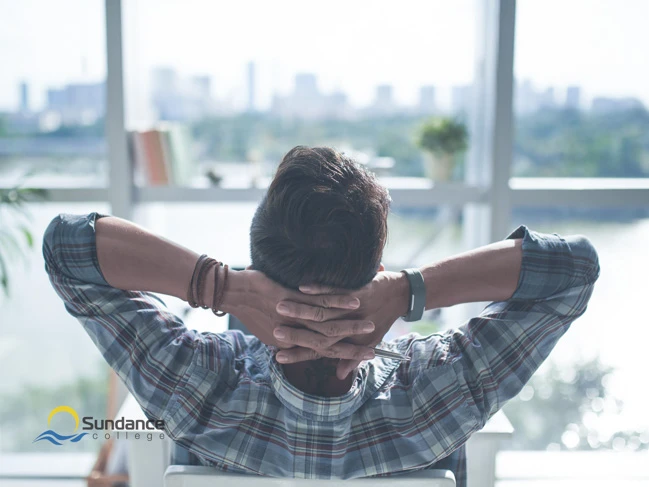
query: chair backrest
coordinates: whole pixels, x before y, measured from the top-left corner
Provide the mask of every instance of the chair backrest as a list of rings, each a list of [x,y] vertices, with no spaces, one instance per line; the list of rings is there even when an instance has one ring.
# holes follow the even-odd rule
[[[340,486],[341,480],[312,480],[285,478],[262,477],[244,474],[237,474],[222,472],[211,467],[171,465],[167,468],[164,478],[164,487],[214,487],[218,486],[237,487],[329,487]],[[455,478],[452,472],[448,470],[420,470],[413,472],[392,477],[366,478],[347,480],[342,482],[362,487],[364,485],[395,485],[409,487],[455,487]]]

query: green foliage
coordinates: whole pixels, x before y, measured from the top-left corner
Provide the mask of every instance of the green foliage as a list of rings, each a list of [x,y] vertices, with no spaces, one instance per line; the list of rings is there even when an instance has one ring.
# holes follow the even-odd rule
[[[512,448],[517,449],[535,450],[556,449],[580,449],[584,450],[607,448],[649,449],[649,431],[619,431],[604,435],[599,423],[606,415],[610,416],[620,414],[624,405],[610,392],[610,385],[613,369],[596,359],[574,363],[569,366],[560,366],[550,362],[545,372],[536,374],[516,398],[510,401],[503,409],[514,426],[515,432]]]
[[[251,150],[257,151],[264,160],[278,162],[289,149],[297,145],[327,145],[343,149],[347,147],[357,150],[373,152],[378,156],[393,157],[397,161],[393,174],[404,176],[420,176],[422,171],[421,152],[417,147],[413,137],[417,127],[424,120],[418,116],[401,116],[354,120],[315,120],[281,119],[262,114],[242,114],[228,117],[210,117],[193,124],[193,135],[200,149],[200,158],[217,161],[246,161]]]
[[[449,118],[443,117],[428,120],[420,129],[417,141],[419,147],[433,154],[437,154],[454,155],[464,151],[468,146],[468,132],[466,126],[462,122]]]
[[[291,120],[274,118],[265,114],[243,114],[226,117],[213,117],[195,123],[192,129],[201,150],[200,158],[218,161],[246,161],[250,150],[258,151],[264,160],[278,162],[287,150],[296,145],[329,145],[340,148],[348,147],[394,158],[397,162],[392,174],[396,176],[422,176],[422,149],[431,152],[450,152],[456,156],[467,148],[468,141],[467,130],[462,122],[447,118],[432,119],[405,115],[354,120]],[[517,176],[550,177],[649,177],[649,113],[645,110],[633,110],[612,114],[599,114],[591,112],[556,109],[549,109],[519,117],[516,122],[513,173]]]
[[[515,176],[548,177],[649,177],[649,112],[640,109],[616,113],[601,114],[571,110],[545,110],[517,118],[514,152],[514,161],[513,172]]]
[[[93,416],[97,418],[105,418],[107,413],[106,409],[109,377],[106,367],[102,367],[102,374],[95,377],[81,377],[72,383],[52,387],[44,386],[30,386],[12,395],[0,391],[0,423],[2,427],[2,440],[0,444],[0,451],[11,452],[27,452],[44,451],[51,452],[59,448],[46,441],[31,443],[37,436],[47,429],[47,418],[50,411],[60,405],[68,405],[77,411],[80,416]],[[100,441],[84,441],[74,444],[70,443],[65,445],[65,452],[80,451],[96,451],[100,445]]]
[[[15,187],[10,189],[0,189],[0,286],[5,296],[9,296],[9,264],[17,259],[25,259],[26,255],[25,251],[32,248],[34,244],[34,239],[29,226],[30,215],[25,207],[28,202],[41,201],[46,197],[46,190]]]
[[[392,176],[423,176],[421,149],[431,152],[447,152],[456,156],[467,148],[468,140],[467,131],[463,122],[447,118],[432,119],[409,115],[351,120],[291,120],[274,118],[265,114],[243,114],[226,117],[213,117],[194,123],[193,130],[203,159],[219,161],[246,161],[250,150],[258,151],[264,160],[278,162],[287,150],[296,145],[329,145],[340,148],[347,147],[394,158],[396,163]],[[603,114],[570,110],[548,109],[519,117],[516,122],[513,172],[515,176],[550,177],[649,177],[649,113],[645,110],[633,110],[612,114]]]
[[[348,120],[319,120],[281,119],[262,113],[210,117],[193,123],[192,128],[200,160],[246,162],[253,150],[265,161],[277,162],[294,145],[328,145],[343,149],[349,148],[395,159],[396,164],[390,175],[399,176],[423,176],[423,151],[453,154],[453,160],[461,169],[460,154],[467,148],[468,138],[465,123],[449,118],[434,118],[405,114],[388,117],[377,117]],[[513,176],[528,177],[649,177],[649,111],[638,109],[603,114],[595,112],[560,109],[546,109],[517,117],[515,130]],[[94,124],[89,126],[66,126],[47,134],[25,134],[20,137],[103,137],[103,119]],[[76,163],[67,157],[54,162],[59,172],[78,170],[66,167]],[[10,137],[8,122],[0,117],[0,137]]]

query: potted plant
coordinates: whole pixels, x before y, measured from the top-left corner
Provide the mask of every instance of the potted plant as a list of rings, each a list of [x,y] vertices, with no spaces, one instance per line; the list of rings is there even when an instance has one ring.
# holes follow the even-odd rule
[[[425,151],[427,155],[425,163],[425,174],[434,181],[447,181],[451,179],[460,154],[465,151],[468,145],[468,134],[466,126],[462,122],[449,118],[434,118],[427,121],[420,129],[417,142],[419,147]]]

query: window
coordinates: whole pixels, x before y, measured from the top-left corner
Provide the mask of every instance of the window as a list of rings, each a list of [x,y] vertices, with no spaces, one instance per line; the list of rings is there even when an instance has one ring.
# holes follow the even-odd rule
[[[161,121],[190,129],[192,160],[199,162],[194,174],[203,180],[208,172],[213,183],[248,170],[246,165],[268,176],[286,151],[296,145],[332,145],[363,160],[384,176],[424,176],[428,162],[415,140],[422,122],[434,115],[454,116],[466,123],[472,101],[475,31],[475,6],[471,0],[456,2],[423,2],[408,0],[395,9],[393,2],[329,2],[319,8],[303,2],[287,0],[272,3],[249,0],[224,4],[197,0],[181,3],[141,0],[127,3],[125,13],[127,128],[138,131],[154,128]],[[451,168],[455,177],[462,177],[461,154],[456,156]]]
[[[103,1],[65,0],[54,2],[28,0],[5,6],[0,17],[0,42],[2,46],[2,76],[0,80],[0,186],[10,186],[27,178],[30,186],[51,187],[65,187],[102,186],[106,184],[106,147],[104,133],[105,89],[105,29]]]
[[[108,379],[107,366],[76,321],[67,314],[43,274],[39,240],[46,225],[57,212],[109,211],[142,224],[196,250],[225,256],[237,266],[248,263],[248,225],[257,203],[281,156],[295,144],[333,145],[368,164],[390,189],[394,199],[384,260],[388,270],[424,263],[501,238],[519,222],[541,231],[588,234],[600,252],[603,270],[588,312],[560,343],[551,361],[505,410],[518,429],[516,448],[647,450],[649,429],[640,407],[648,401],[633,363],[643,351],[642,307],[649,175],[648,81],[644,67],[648,5],[641,0],[628,0],[622,9],[614,0],[454,2],[329,1],[320,8],[294,0],[229,2],[153,0],[23,1],[5,9],[0,17],[0,49],[4,63],[0,86],[0,188],[16,184],[24,172],[33,171],[29,186],[67,189],[50,191],[52,202],[33,206],[35,247],[26,270],[13,266],[12,299],[0,302],[0,370],[18,369],[0,378],[0,452],[24,452],[42,448],[23,432],[41,432],[43,414],[55,404],[74,399],[82,410],[103,417]],[[128,131],[183,132],[185,172],[176,180],[173,144],[160,138],[160,156],[176,187],[156,187],[141,174],[130,180],[119,119],[110,117],[112,178],[109,183],[103,112],[105,106],[125,108]],[[426,180],[433,162],[416,143],[421,123],[434,116],[448,116],[476,130],[469,134],[471,169],[464,171],[462,150],[453,154],[448,167],[457,184],[439,185]],[[588,467],[566,456],[519,461],[527,452],[510,452],[498,462],[519,469],[499,483],[561,472],[582,475]],[[441,310],[422,330],[405,323],[395,333],[422,332],[457,325],[481,310],[479,305]],[[183,301],[163,298],[193,329],[221,331],[226,321],[187,307]],[[107,51],[124,56],[124,95],[113,89],[102,106]],[[515,91],[511,93],[507,80],[515,31]],[[229,221],[227,239],[204,222]],[[111,40],[124,33],[124,45],[104,45],[105,23]],[[123,72],[110,62],[110,85],[116,87]],[[44,298],[38,307],[24,297],[36,292]],[[514,131],[510,125],[508,105],[514,99]],[[627,464],[614,475],[634,476]],[[66,451],[100,446],[82,442]],[[514,140],[514,160],[509,157],[509,141]]]
[[[421,267],[462,251],[464,246],[462,222],[462,207],[444,205],[435,207],[423,208],[393,207],[388,219],[388,242],[384,251],[383,260],[386,270],[395,271],[411,267]],[[461,305],[449,308],[425,311],[422,320],[412,323],[402,321],[396,322],[385,339],[389,340],[403,334],[414,332],[426,335],[448,328],[460,326],[466,317],[467,309]]]
[[[43,233],[52,219],[61,212],[69,213],[108,212],[108,205],[104,203],[32,203],[27,208],[31,216],[30,229],[34,238],[33,248],[27,252],[25,262],[21,262],[10,249],[3,246],[3,255],[14,256],[9,271],[10,297],[0,296],[2,324],[0,331],[0,370],[5,371],[0,381],[0,422],[2,429],[0,436],[0,452],[22,452],[51,451],[51,444],[31,441],[46,429],[49,411],[60,405],[69,405],[81,414],[105,417],[107,400],[109,369],[100,353],[76,319],[69,315],[53,289],[45,272],[41,249]],[[95,440],[66,445],[66,451],[96,451],[100,445]],[[8,223],[6,208],[1,208],[2,222]],[[62,431],[75,426],[61,425]],[[65,417],[65,421],[72,421],[71,417]]]
[[[601,273],[586,313],[573,324],[535,378],[505,410],[519,433],[516,446],[528,449],[606,449],[632,451],[649,447],[649,422],[646,415],[647,390],[640,385],[647,381],[638,360],[645,354],[649,331],[642,325],[646,298],[646,243],[649,239],[649,207],[567,209],[563,208],[532,207],[515,211],[512,220],[514,226],[524,223],[534,230],[565,235],[582,234],[588,237],[598,251]]]
[[[517,2],[515,62],[515,143],[513,175],[524,177],[595,177],[636,178],[649,176],[649,73],[645,68],[645,47],[649,42],[649,34],[643,21],[649,16],[649,4],[640,0],[626,1],[623,8],[613,0],[563,2],[555,0],[542,2],[528,1]]]

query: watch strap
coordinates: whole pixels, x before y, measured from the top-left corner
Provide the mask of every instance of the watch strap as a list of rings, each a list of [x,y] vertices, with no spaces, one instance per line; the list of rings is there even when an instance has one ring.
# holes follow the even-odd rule
[[[426,302],[426,291],[423,276],[419,270],[415,268],[400,270],[405,274],[410,286],[410,299],[407,314],[403,318],[406,322],[417,321],[422,318]]]

